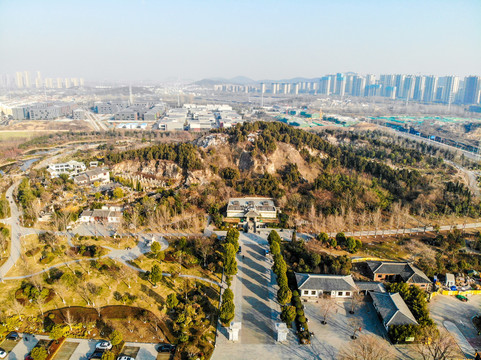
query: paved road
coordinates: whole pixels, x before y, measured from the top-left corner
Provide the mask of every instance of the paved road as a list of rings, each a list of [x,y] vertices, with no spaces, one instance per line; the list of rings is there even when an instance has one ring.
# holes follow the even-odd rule
[[[21,180],[17,180],[14,184],[10,186],[6,192],[6,197],[10,205],[11,213],[11,218],[0,220],[5,224],[11,226],[11,233],[10,254],[8,259],[0,268],[0,278],[4,277],[12,267],[13,267],[20,257],[21,253],[21,237],[30,233],[34,233],[34,231],[30,229],[21,227],[19,224],[19,217],[21,216],[21,212],[16,204],[13,200],[13,191],[19,184]]]
[[[468,356],[473,353],[473,348],[477,349],[481,348],[481,341],[474,326],[471,321],[472,317],[478,314],[481,307],[481,295],[476,295],[468,296],[468,302],[462,302],[454,296],[438,295],[429,302],[429,308],[431,316],[439,327],[443,326],[452,333],[465,355]]]
[[[272,263],[264,256],[262,250],[268,248],[266,236],[258,236],[254,234],[247,234],[241,233],[239,241],[243,252],[237,256],[238,262],[238,273],[233,282],[232,286],[236,308],[234,322],[241,322],[242,327],[239,336],[239,341],[235,343],[228,340],[227,330],[219,325],[216,346],[212,360],[235,359],[315,359],[310,346],[303,346],[299,345],[293,330],[288,333],[288,340],[284,343],[276,343],[275,322],[280,322],[279,315],[280,307],[275,298],[277,289],[275,278],[271,270]]]

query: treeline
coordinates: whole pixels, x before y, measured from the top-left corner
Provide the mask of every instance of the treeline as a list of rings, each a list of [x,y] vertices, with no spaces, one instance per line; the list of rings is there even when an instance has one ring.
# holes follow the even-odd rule
[[[178,144],[160,144],[140,149],[114,153],[115,152],[108,152],[105,156],[106,163],[112,164],[127,160],[133,160],[141,162],[155,160],[168,160],[173,161],[185,170],[199,170],[203,169],[203,164],[198,154],[198,150],[194,145],[187,143],[180,143]]]

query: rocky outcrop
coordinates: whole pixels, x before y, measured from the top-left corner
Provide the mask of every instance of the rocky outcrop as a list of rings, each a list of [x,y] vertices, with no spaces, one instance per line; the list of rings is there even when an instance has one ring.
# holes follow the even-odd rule
[[[158,179],[172,179],[177,180],[181,179],[182,175],[182,170],[177,164],[172,161],[162,160],[154,160],[147,162],[141,162],[129,160],[130,161],[124,161],[118,164],[115,164],[112,169],[114,174],[122,175],[123,174],[139,174],[144,175]]]

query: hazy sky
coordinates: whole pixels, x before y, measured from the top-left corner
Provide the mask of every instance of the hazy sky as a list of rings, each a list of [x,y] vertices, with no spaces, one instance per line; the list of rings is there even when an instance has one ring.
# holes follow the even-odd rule
[[[80,0],[0,0],[0,73],[13,73],[20,70],[41,71],[44,76],[78,76],[86,79],[131,80],[161,80],[169,78],[198,79],[209,77],[231,77],[242,75],[257,79],[277,79],[301,76],[316,77],[328,73],[352,71],[362,73],[418,73],[442,75],[481,74],[481,0],[289,0],[189,0]]]

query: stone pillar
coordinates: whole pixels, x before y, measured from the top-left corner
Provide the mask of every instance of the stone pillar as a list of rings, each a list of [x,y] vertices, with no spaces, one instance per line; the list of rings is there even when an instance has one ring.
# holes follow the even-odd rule
[[[231,322],[229,329],[228,327],[229,340],[232,341],[238,341],[239,339],[239,332],[241,328],[241,322]]]
[[[278,342],[282,342],[287,341],[288,328],[287,327],[285,323],[276,323],[275,326],[277,333],[277,340]]]

